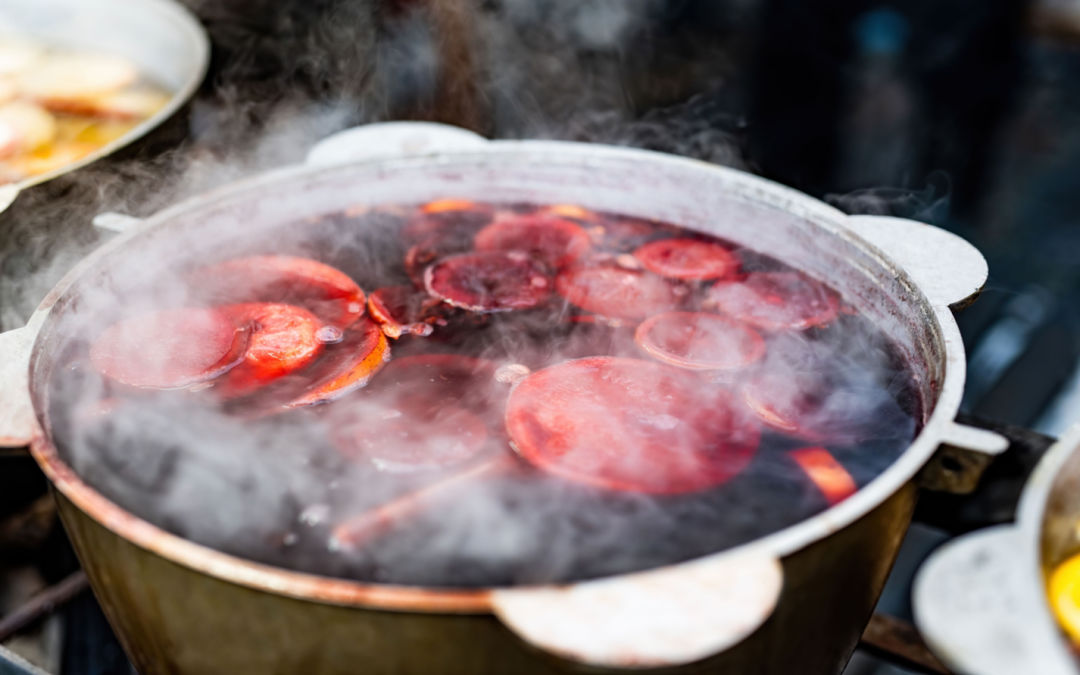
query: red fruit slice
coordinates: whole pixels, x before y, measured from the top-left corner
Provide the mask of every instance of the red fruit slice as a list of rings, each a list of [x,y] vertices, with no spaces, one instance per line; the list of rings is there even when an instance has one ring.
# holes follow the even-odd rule
[[[425,287],[431,295],[451,305],[477,312],[493,312],[528,309],[543,303],[551,293],[551,281],[543,267],[522,252],[485,252],[459,255],[446,258],[431,266],[425,272]]]
[[[89,355],[92,366],[108,378],[129,386],[144,388],[166,389],[187,387],[219,376],[233,368],[243,359],[247,342],[247,331],[233,322],[228,314],[212,309],[183,308],[154,312],[118,322],[105,330],[91,346]]]
[[[244,303],[220,308],[223,312],[230,316],[235,326],[248,327],[251,333],[242,363],[232,370],[220,385],[220,393],[228,398],[249,394],[278,378],[308,365],[321,351],[323,343],[318,337],[322,323],[315,315],[301,307],[278,303]]]
[[[681,303],[674,287],[664,279],[648,273],[611,266],[569,268],[556,277],[556,290],[569,302],[585,310],[608,317],[632,319],[639,319],[675,308]]]
[[[286,256],[267,255],[238,258],[200,269],[193,279],[195,288],[213,302],[223,303],[272,302],[298,305],[309,310],[325,322],[341,328],[349,326],[363,315],[365,308],[365,295],[356,282],[338,269],[312,259]]]
[[[829,323],[837,316],[840,304],[837,296],[824,285],[795,272],[751,272],[743,281],[719,281],[709,289],[704,305],[764,330],[803,330]]]
[[[412,246],[407,250],[404,259],[405,270],[410,279],[417,288],[424,289],[424,274],[427,268],[441,257],[454,254],[459,251],[441,249],[438,240],[431,239]]]
[[[444,257],[469,252],[473,246],[473,239],[477,231],[489,223],[494,215],[490,207],[460,200],[441,200],[421,207],[421,213],[413,218],[402,230],[402,238],[411,245],[405,256],[404,263],[407,274],[418,288],[424,288],[423,274],[428,266]]]
[[[553,268],[562,267],[581,257],[590,247],[589,235],[575,222],[552,215],[536,214],[522,215],[514,214],[502,217],[478,232],[474,239],[475,248],[480,251],[503,251],[516,250],[525,252]]]
[[[729,277],[738,269],[739,260],[729,249],[717,243],[688,238],[676,238],[651,242],[640,247],[633,254],[645,268],[661,276],[683,280],[705,280]]]
[[[840,462],[836,460],[828,450],[822,447],[807,447],[794,450],[788,453],[820,491],[827,502],[830,506],[840,502],[856,492],[858,488],[856,482]]]
[[[446,199],[434,200],[423,205],[420,209],[424,214],[469,211],[473,211],[490,212],[490,208],[485,205],[479,204],[470,200],[448,198]]]
[[[761,359],[765,352],[765,342],[757,332],[742,324],[720,315],[689,312],[667,312],[650,318],[640,324],[635,333],[635,340],[644,351],[659,360],[684,368],[706,370],[734,370],[743,368]]]
[[[373,321],[365,319],[346,330],[344,338],[325,351],[323,357],[315,368],[305,374],[305,380],[310,383],[306,392],[287,403],[285,407],[293,408],[319,404],[336,399],[367,384],[372,376],[388,361],[390,353],[387,339],[380,327]]]
[[[343,455],[354,459],[365,458],[380,470],[398,472],[448,467],[472,459],[483,450],[489,435],[484,416],[492,411],[497,393],[503,387],[494,381],[494,364],[478,359],[448,354],[404,357],[393,361],[382,371],[364,396],[350,400],[349,405],[331,408],[335,444]]]
[[[438,320],[439,301],[419,292],[409,285],[401,285],[379,288],[368,295],[368,310],[371,317],[382,326],[382,330],[390,338],[397,339],[404,334],[423,336],[430,335],[433,329],[429,321]]]
[[[661,494],[672,494],[704,490],[727,481],[749,464],[759,442],[759,428],[727,389],[705,383],[682,370],[642,360],[616,357],[592,357],[570,361],[536,372],[521,381],[513,391],[507,405],[506,426],[517,452],[531,463],[560,477],[608,489]]]

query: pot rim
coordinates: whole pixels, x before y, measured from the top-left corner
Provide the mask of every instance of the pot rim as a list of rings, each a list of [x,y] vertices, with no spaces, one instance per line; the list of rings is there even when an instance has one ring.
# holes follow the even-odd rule
[[[199,22],[188,9],[175,0],[140,0],[145,10],[159,13],[162,23],[172,23],[178,33],[184,34],[185,39],[194,50],[196,64],[190,75],[178,89],[170,93],[169,101],[157,112],[137,125],[128,132],[75,162],[66,164],[51,171],[26,178],[13,184],[16,191],[21,191],[82,168],[131,144],[143,137],[171,117],[192,98],[204,79],[209,65],[210,49],[209,38]]]
[[[374,158],[352,163],[389,166],[456,162],[506,153],[545,152],[566,156],[629,159],[657,166],[713,172],[742,190],[741,194],[807,219],[830,236],[847,240],[870,255],[909,289],[940,342],[944,356],[943,373],[936,399],[922,428],[907,448],[889,467],[844,501],[795,524],[744,544],[694,559],[649,570],[671,569],[725,556],[749,554],[783,558],[850,525],[908,484],[942,442],[964,429],[953,421],[959,408],[966,368],[965,354],[958,328],[946,303],[931,303],[924,289],[885,253],[859,235],[846,214],[812,197],[769,180],[731,168],[652,151],[591,144],[548,141],[496,141],[481,149],[408,158]],[[87,515],[119,536],[173,562],[245,587],[313,601],[386,610],[443,613],[491,613],[493,594],[500,587],[466,588],[406,586],[369,583],[297,572],[240,558],[173,535],[121,508],[81,480],[61,458],[42,428],[38,417],[30,451],[57,490]],[[188,199],[160,211],[90,254],[71,270],[43,300],[28,325],[40,325],[65,291],[100,257],[124,245],[130,239],[190,209],[271,184],[338,171],[342,166],[313,167],[300,165],[264,173]],[[40,340],[35,338],[30,368],[41,355]]]

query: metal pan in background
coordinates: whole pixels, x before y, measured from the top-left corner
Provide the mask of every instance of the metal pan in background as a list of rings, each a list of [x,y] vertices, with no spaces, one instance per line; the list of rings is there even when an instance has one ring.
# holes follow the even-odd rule
[[[1054,568],[1080,549],[1080,425],[1074,426],[1046,453],[1024,487],[1015,523],[983,529],[949,542],[931,556],[920,570],[912,593],[916,621],[929,646],[947,666],[967,675],[1014,675],[1022,672],[1043,675],[1080,675],[1080,662],[1076,659],[1065,636],[1055,622],[1047,597],[1047,578]]]
[[[33,39],[49,46],[106,53],[126,58],[136,65],[141,74],[167,90],[172,96],[163,108],[121,137],[79,160],[57,169],[13,184],[0,185],[0,212],[6,210],[22,191],[78,169],[115,152],[141,138],[175,114],[193,95],[205,76],[210,52],[209,40],[201,25],[187,9],[172,0],[5,0],[0,5],[0,35]]]

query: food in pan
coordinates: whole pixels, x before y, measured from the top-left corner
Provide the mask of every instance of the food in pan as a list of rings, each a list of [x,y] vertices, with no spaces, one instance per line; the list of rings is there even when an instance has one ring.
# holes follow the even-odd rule
[[[566,205],[495,204],[448,199],[415,206],[385,205],[336,213],[304,224],[294,240],[264,241],[215,250],[216,259],[180,259],[174,274],[126,284],[123,302],[85,321],[69,349],[70,367],[57,369],[51,385],[57,399],[85,392],[79,414],[57,413],[57,444],[95,487],[131,511],[183,536],[250,558],[319,573],[377,581],[464,586],[577,579],[688,559],[762,536],[848,498],[902,452],[917,431],[920,411],[912,376],[886,336],[827,285],[764,254],[676,226]],[[209,485],[219,485],[215,513],[242,513],[232,537],[190,521]],[[197,488],[176,488],[195,472]],[[172,490],[186,499],[161,499]]]
[[[1054,568],[1049,577],[1047,589],[1049,601],[1054,615],[1061,627],[1078,651],[1080,651],[1080,553],[1069,558]]]
[[[0,36],[0,183],[15,182],[55,170],[81,159],[124,135],[162,108],[170,96],[125,58],[90,51],[53,47],[23,38]]]

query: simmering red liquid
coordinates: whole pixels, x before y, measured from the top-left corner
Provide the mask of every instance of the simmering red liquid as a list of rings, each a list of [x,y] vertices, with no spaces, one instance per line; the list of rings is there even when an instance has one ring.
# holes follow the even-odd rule
[[[93,297],[68,320],[71,339],[52,375],[52,432],[63,455],[86,480],[117,503],[167,530],[230,553],[304,571],[382,582],[467,586],[569,580],[652,567],[712,552],[770,533],[841,501],[887,467],[908,445],[918,429],[920,410],[913,379],[888,338],[827,285],[758,252],[672,225],[568,206],[503,205],[447,200],[419,206],[390,206],[301,223],[289,237],[267,236],[182,257],[157,282],[109,288],[111,311],[93,311]],[[205,325],[182,325],[186,311]]]

